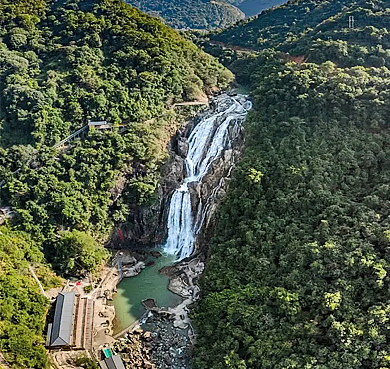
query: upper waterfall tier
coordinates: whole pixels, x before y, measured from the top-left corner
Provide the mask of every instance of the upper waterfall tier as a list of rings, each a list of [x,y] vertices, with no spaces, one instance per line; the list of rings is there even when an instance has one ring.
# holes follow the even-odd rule
[[[173,193],[168,214],[168,237],[164,249],[168,254],[176,255],[179,260],[188,257],[192,254],[195,240],[195,234],[191,202],[191,198],[188,185],[192,182],[200,182],[207,173],[212,163],[221,156],[222,151],[231,147],[232,141],[238,137],[239,129],[252,105],[246,96],[240,95],[231,97],[226,94],[223,94],[214,99],[215,108],[206,113],[202,120],[194,127],[188,139],[189,148],[187,156],[185,160],[186,168],[186,177],[183,184]]]

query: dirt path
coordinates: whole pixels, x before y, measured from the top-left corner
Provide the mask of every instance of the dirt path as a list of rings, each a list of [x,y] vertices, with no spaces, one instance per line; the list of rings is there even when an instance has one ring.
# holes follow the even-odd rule
[[[2,353],[0,351],[0,367],[2,368],[6,368],[6,369],[10,368],[10,365],[9,364],[5,359]]]

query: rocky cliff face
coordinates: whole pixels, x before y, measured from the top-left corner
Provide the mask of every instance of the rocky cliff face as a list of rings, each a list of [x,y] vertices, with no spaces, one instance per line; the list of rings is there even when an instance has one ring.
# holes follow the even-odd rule
[[[122,240],[117,233],[113,235],[112,243],[114,247],[122,248],[127,246],[150,247],[161,244],[165,241],[167,234],[166,223],[169,207],[170,199],[174,190],[180,186],[185,176],[185,158],[189,149],[187,139],[193,127],[202,119],[205,114],[210,114],[210,110],[218,112],[218,108],[211,99],[209,112],[201,113],[184,127],[178,130],[169,144],[169,158],[160,170],[161,177],[156,194],[156,200],[150,205],[132,209],[129,221],[121,226]],[[221,156],[211,164],[208,172],[200,182],[190,184],[190,188],[197,239],[195,253],[206,252],[208,242],[212,234],[215,212],[226,191],[232,171],[239,157],[243,144],[243,134],[241,125],[232,124],[229,129],[230,147],[223,151]]]
[[[167,308],[158,306],[152,298],[141,301],[149,312],[142,320],[142,327],[153,332],[143,345],[151,350],[139,349],[142,345],[129,349],[139,353],[127,359],[130,366],[155,364],[160,369],[183,369],[190,368],[190,359],[196,335],[189,316],[190,306],[200,298],[200,289],[197,282],[204,269],[207,256],[209,241],[212,235],[216,210],[227,189],[232,172],[239,158],[244,141],[242,124],[247,110],[245,97],[231,98],[223,93],[215,103],[210,102],[211,108],[198,116],[175,134],[169,145],[170,158],[161,168],[161,178],[158,188],[156,200],[152,205],[133,209],[131,221],[121,228],[126,243],[130,246],[136,245],[145,247],[162,244],[167,238],[167,230],[169,206],[174,193],[181,192],[183,181],[189,185],[186,191],[186,198],[191,200],[190,205],[188,200],[170,219],[179,219],[171,224],[170,233],[183,218],[190,219],[191,211],[182,212],[182,209],[190,210],[192,205],[193,223],[190,230],[195,229],[196,242],[194,251],[190,257],[179,259],[182,261],[161,268],[159,272],[169,277],[169,290],[182,297],[182,302],[178,306]],[[137,274],[144,265],[141,259],[133,260],[126,272],[129,276]],[[123,345],[124,349],[134,346],[133,334],[129,332]],[[194,168],[203,168],[199,177]],[[179,229],[180,238],[188,234]],[[189,169],[188,173],[196,174],[187,176],[186,163]],[[175,200],[171,208],[176,209]],[[225,111],[231,107],[226,116]],[[224,151],[219,151],[224,146]]]
[[[226,150],[222,153],[221,157],[212,164],[207,175],[203,178],[202,182],[191,185],[192,195],[193,212],[195,215],[195,220],[197,235],[195,252],[207,253],[208,243],[213,233],[214,220],[217,208],[220,202],[223,198],[226,192],[231,176],[231,174],[239,158],[243,144],[243,133],[241,128],[239,132],[230,132],[232,143],[232,148]]]

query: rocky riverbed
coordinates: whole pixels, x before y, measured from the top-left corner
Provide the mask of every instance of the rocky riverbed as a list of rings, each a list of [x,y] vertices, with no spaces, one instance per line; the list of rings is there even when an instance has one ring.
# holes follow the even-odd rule
[[[159,307],[153,299],[144,300],[143,304],[148,311],[140,321],[140,325],[124,334],[114,345],[114,351],[121,353],[127,368],[186,369],[190,368],[190,359],[195,336],[189,316],[189,306],[199,298],[199,288],[196,281],[204,269],[204,262],[197,257],[189,261],[184,261],[174,265],[162,268],[160,272],[170,277],[169,289],[183,298],[183,302],[174,308]]]
[[[168,315],[156,313],[152,313],[145,324],[144,327],[151,330],[151,340],[149,344],[150,355],[153,363],[156,363],[156,367],[160,369],[186,369],[190,367],[190,361],[192,349],[192,343],[185,330],[175,327],[173,319]]]
[[[169,315],[151,312],[146,319],[144,324],[142,325],[143,329],[138,328],[128,333],[113,345],[114,352],[120,353],[125,364],[126,368],[165,369],[188,369],[191,355],[192,345],[190,340],[186,334],[186,332],[174,327],[172,319]]]
[[[144,331],[139,328],[127,333],[126,333],[124,337],[115,342],[112,349],[115,353],[120,353],[126,368],[136,368],[155,369],[156,367],[151,361],[149,350],[151,346],[152,336],[151,332]]]

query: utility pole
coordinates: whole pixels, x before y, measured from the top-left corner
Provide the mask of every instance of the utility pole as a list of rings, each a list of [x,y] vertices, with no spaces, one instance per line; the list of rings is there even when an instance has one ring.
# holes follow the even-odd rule
[[[353,28],[354,28],[354,16],[349,16],[348,20],[348,24],[350,29]]]

